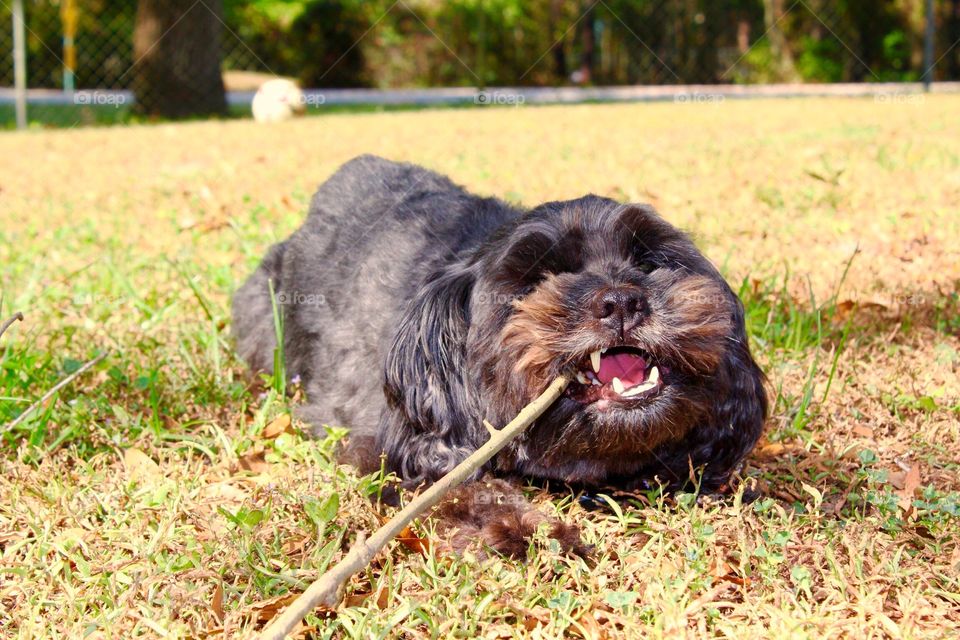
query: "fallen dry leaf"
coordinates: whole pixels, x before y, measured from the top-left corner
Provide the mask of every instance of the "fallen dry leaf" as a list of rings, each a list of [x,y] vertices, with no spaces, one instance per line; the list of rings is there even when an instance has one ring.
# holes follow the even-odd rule
[[[724,558],[717,558],[712,571],[712,575],[717,579],[737,585],[742,586],[749,585],[750,580],[737,574],[733,567]]]
[[[141,482],[154,480],[162,476],[159,465],[142,451],[136,448],[129,448],[124,453],[124,464],[128,479]]]
[[[291,418],[289,414],[281,414],[268,424],[264,429],[261,435],[265,439],[274,439],[284,433],[295,433],[291,425]]]
[[[429,541],[416,535],[408,524],[395,538],[404,546],[410,550],[425,555],[429,552],[430,545]]]
[[[542,606],[535,606],[531,608],[527,608],[513,605],[509,606],[514,611],[518,617],[518,622],[529,632],[549,623],[552,614],[550,610]]]
[[[902,489],[898,490],[896,494],[899,498],[899,505],[901,509],[905,511],[909,510],[912,504],[915,494],[921,483],[919,463],[914,463],[905,476]]]
[[[606,633],[594,616],[592,612],[587,611],[576,620],[576,624],[571,626],[568,630],[572,635],[584,638],[584,640],[604,640],[608,637]]]
[[[251,604],[243,611],[244,615],[248,616],[261,623],[266,623],[272,620],[289,605],[301,595],[298,593],[288,593],[286,594]],[[337,612],[329,607],[321,605],[313,610],[313,614],[320,618],[326,619],[336,617]]]
[[[592,614],[601,627],[611,628],[611,626],[615,629],[619,630],[625,627],[628,623],[627,618],[619,614],[609,610],[605,606],[594,610]]]
[[[222,582],[218,582],[211,599],[211,609],[218,622],[223,623],[224,619],[224,613],[223,604],[224,592]]]
[[[297,598],[301,594],[295,593],[290,593],[252,604],[243,611],[244,616],[252,619],[256,622],[264,625],[268,623]],[[336,617],[336,611],[322,605],[313,610],[313,614],[322,619],[330,619]],[[288,637],[295,638],[304,637],[314,629],[306,625],[301,621]]]
[[[301,594],[293,593],[289,593],[251,604],[244,609],[243,613],[258,622],[265,623],[273,619],[276,615],[297,598]]]
[[[240,503],[248,499],[251,495],[242,488],[232,484],[232,480],[224,480],[205,486],[202,491],[202,495],[206,498],[213,500]]]
[[[772,443],[763,446],[757,450],[757,455],[764,458],[772,458],[782,454],[785,452],[786,448],[782,443]]]
[[[238,459],[234,472],[245,471],[259,474],[267,472],[271,466],[265,461],[265,450],[261,447],[256,447]]]
[[[904,488],[905,484],[906,476],[906,472],[895,471],[889,473],[887,477],[887,481],[896,489],[900,490]]]
[[[950,561],[950,565],[960,571],[960,545],[957,545],[954,549],[951,555]]]
[[[361,593],[355,593],[345,597],[344,602],[345,606],[354,607],[361,606],[374,595],[373,591]],[[376,596],[375,603],[378,609],[382,610],[386,609],[389,603],[389,590],[385,587],[380,587],[376,592]]]
[[[308,545],[314,541],[313,536],[299,535],[288,539],[283,545],[282,548],[284,555],[288,557],[295,556],[302,556],[304,553]]]
[[[874,432],[871,428],[863,426],[858,425],[853,427],[852,432],[856,436],[868,438],[874,438]]]
[[[835,319],[840,322],[846,321],[851,314],[862,312],[871,312],[879,313],[887,310],[888,306],[876,301],[864,301],[844,300],[837,303]]]

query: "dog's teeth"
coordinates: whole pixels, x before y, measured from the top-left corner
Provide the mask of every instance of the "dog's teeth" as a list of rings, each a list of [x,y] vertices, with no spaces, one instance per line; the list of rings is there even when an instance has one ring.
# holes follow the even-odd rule
[[[602,386],[602,383],[598,380],[596,376],[591,370],[585,373],[587,377],[594,386]]]
[[[632,397],[640,394],[654,388],[657,384],[648,381],[640,385],[632,387],[621,394],[625,397]]]
[[[589,385],[590,381],[583,373],[578,371],[576,375],[576,378],[579,383],[585,385]]]
[[[648,377],[648,381],[653,383],[657,383],[659,379],[659,372],[657,367],[653,366],[650,371]]]
[[[614,377],[611,384],[615,392],[619,394],[623,394],[625,390],[625,387],[623,383],[618,377]]]
[[[599,350],[601,354],[605,353],[607,350],[607,348],[602,348]]]
[[[590,355],[593,371],[598,373],[600,370],[601,352],[602,351],[598,350],[591,353]]]

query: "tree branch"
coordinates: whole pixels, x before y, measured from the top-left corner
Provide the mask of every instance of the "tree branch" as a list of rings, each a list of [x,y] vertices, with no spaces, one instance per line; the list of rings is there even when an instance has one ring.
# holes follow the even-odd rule
[[[84,364],[78,369],[59,382],[12,421],[0,429],[0,434],[7,433],[26,420],[26,418],[63,388],[70,384],[75,379],[104,359],[108,354],[108,352],[104,352]]]
[[[317,579],[268,626],[260,636],[261,640],[280,640],[286,637],[306,615],[319,605],[335,606],[344,585],[350,576],[366,567],[381,549],[416,517],[439,502],[445,494],[468,478],[509,442],[534,422],[561,394],[569,383],[569,378],[562,376],[554,380],[544,392],[529,404],[509,423],[501,429],[491,431],[490,439],[466,459],[409,503],[368,539],[361,536],[343,559]]]
[[[23,321],[24,317],[21,312],[16,312],[13,316],[4,322],[0,328],[0,336],[16,321]]]

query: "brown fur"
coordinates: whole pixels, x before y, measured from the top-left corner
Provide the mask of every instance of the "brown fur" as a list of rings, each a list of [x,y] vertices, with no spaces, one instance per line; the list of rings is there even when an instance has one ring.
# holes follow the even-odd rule
[[[687,276],[670,284],[664,296],[663,313],[653,315],[648,331],[659,336],[655,342],[662,354],[690,373],[709,373],[717,368],[726,353],[728,336],[730,336],[732,311],[727,297],[715,281],[704,276]]]
[[[527,557],[531,539],[541,525],[549,524],[548,536],[557,540],[564,551],[583,557],[589,555],[590,547],[581,542],[579,528],[546,516],[536,509],[517,487],[501,479],[486,478],[454,489],[442,503],[435,508],[432,517],[437,527],[439,551],[459,553],[469,549],[481,557],[485,557],[490,549],[512,558],[523,559]]]
[[[532,397],[549,383],[557,355],[564,353],[565,344],[571,339],[558,319],[565,317],[563,294],[557,275],[549,275],[533,293],[513,304],[515,313],[502,329],[502,343],[507,361],[512,361],[515,378],[526,382],[526,397]]]

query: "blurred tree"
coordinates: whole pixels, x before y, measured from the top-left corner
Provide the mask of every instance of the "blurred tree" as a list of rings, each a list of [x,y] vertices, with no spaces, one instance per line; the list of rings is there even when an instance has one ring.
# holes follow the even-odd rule
[[[142,0],[137,53],[132,52],[136,4],[127,0],[75,0],[80,13],[77,79],[80,88],[129,88],[136,78],[140,92],[171,79],[159,93],[172,98],[168,113],[217,111],[223,107],[218,97],[214,38],[219,38],[218,11],[231,31],[222,33],[220,68],[298,77],[305,86],[377,86],[381,87],[518,85],[555,86],[581,79],[584,60],[593,85],[630,84],[803,81],[912,80],[921,74],[925,0],[669,0],[502,0],[258,0]],[[26,1],[28,75],[32,87],[61,88],[62,79],[61,25],[58,0]],[[960,79],[960,46],[950,47],[960,39],[960,0],[936,0],[938,17],[937,80]],[[9,2],[0,1],[0,24],[10,24]],[[144,13],[155,13],[150,34],[145,35]],[[153,47],[170,25],[174,30]],[[145,53],[149,54],[131,70],[131,64]],[[142,105],[151,105],[150,96],[141,96]]]
[[[946,46],[953,48],[949,51],[944,53],[943,68],[939,78],[960,79],[960,48],[956,47],[960,39],[960,0],[951,0],[947,2],[944,29],[946,36]]]
[[[781,26],[781,22],[784,16],[784,0],[763,0],[765,25],[771,53],[775,62],[779,67],[774,71],[781,81],[793,82],[797,80],[798,76],[790,46]]]
[[[133,39],[134,47],[133,88],[136,98],[135,111],[143,115],[177,118],[222,114],[226,113],[226,100],[220,65],[220,45],[222,0],[139,0]]]
[[[591,0],[589,4],[585,9],[581,22],[580,36],[581,40],[580,55],[580,65],[576,80],[578,84],[587,85],[592,83],[595,62],[596,28],[596,13],[594,8],[597,2]]]
[[[288,37],[293,49],[300,52],[299,80],[303,87],[362,87],[368,85],[363,39],[370,29],[371,24],[362,2],[355,0],[319,0],[309,3],[293,22]]]

